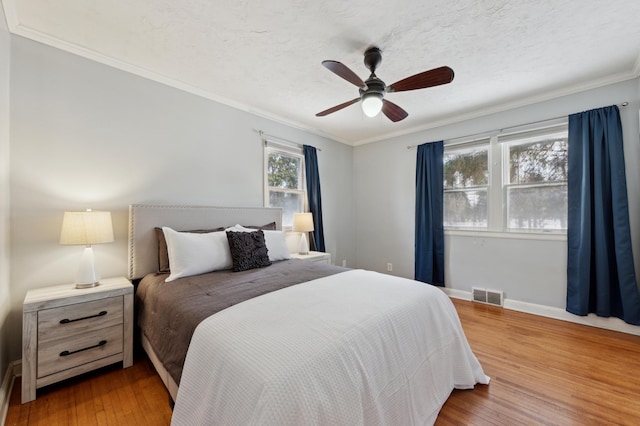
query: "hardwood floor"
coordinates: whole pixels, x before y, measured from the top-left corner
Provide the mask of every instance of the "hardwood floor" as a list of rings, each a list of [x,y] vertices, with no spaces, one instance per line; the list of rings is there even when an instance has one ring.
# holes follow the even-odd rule
[[[640,424],[640,337],[531,315],[495,307],[455,300],[455,304],[471,347],[492,382],[486,386],[479,385],[472,391],[454,391],[442,409],[436,424],[443,425],[634,425]]]
[[[122,425],[151,426],[169,425],[171,417],[168,394],[150,362],[143,354],[134,359],[134,366],[122,370],[121,363],[92,372],[37,390],[37,400],[20,405],[20,379],[16,380],[12,393],[5,426],[29,425],[56,426]]]
[[[474,390],[453,392],[440,413],[435,425],[640,425],[640,337],[540,317],[454,299],[466,335],[473,350],[491,379],[490,385],[478,385]],[[171,415],[167,393],[149,361],[141,354],[130,369],[110,367],[39,390],[37,400],[21,406],[19,379],[14,386],[5,425],[169,425]]]

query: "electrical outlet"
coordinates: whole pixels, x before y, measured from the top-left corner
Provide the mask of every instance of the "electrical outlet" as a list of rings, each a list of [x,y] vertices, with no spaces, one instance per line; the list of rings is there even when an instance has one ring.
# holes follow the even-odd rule
[[[346,267],[347,266],[347,262],[345,258],[343,261],[342,259],[342,267]]]
[[[387,271],[389,272],[393,271],[393,267],[392,263],[387,263]]]

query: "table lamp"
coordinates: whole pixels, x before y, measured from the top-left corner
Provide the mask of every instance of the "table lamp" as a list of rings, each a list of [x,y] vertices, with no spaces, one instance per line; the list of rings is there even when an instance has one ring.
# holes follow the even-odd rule
[[[314,226],[312,213],[295,213],[293,220],[293,231],[302,233],[299,249],[299,254],[305,255],[309,253],[309,246],[307,240],[306,234],[309,232],[314,231]]]
[[[82,212],[65,212],[62,225],[62,229],[60,237],[60,244],[67,245],[85,245],[81,262],[76,277],[76,288],[89,288],[99,285],[99,276],[96,270],[92,245],[97,244],[113,242],[114,240],[111,213],[103,211],[93,211],[89,210]]]

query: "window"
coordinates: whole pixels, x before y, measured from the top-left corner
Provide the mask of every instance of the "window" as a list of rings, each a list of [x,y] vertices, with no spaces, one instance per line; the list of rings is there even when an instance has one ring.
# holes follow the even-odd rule
[[[445,145],[444,160],[444,226],[449,229],[454,228],[500,231],[537,232],[565,232],[567,227],[567,161],[568,137],[566,123],[547,128],[498,136],[461,144]]]
[[[548,133],[540,135],[521,135],[513,141],[504,143],[505,165],[507,169],[504,174],[504,182],[506,201],[506,228],[512,230],[567,230],[567,141],[568,137],[566,129],[557,133]]]
[[[304,212],[306,198],[304,170],[304,157],[300,149],[285,147],[265,142],[265,207],[280,207],[283,211],[283,227],[292,227],[294,213]]]
[[[444,155],[444,222],[445,226],[486,228],[488,224],[489,155],[489,140],[454,148],[446,148]]]

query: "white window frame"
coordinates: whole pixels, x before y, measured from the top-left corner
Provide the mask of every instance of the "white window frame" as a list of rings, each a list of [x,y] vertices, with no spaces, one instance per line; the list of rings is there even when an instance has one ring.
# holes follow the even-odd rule
[[[307,202],[306,179],[304,156],[302,149],[277,143],[265,139],[264,144],[263,169],[263,185],[264,207],[271,207],[269,197],[270,191],[276,192],[297,194],[301,195],[302,199],[301,213],[307,211]],[[269,186],[268,169],[269,155],[272,153],[278,153],[289,156],[300,158],[300,167],[299,174],[301,189],[299,190],[274,187]],[[283,223],[283,229],[288,231],[292,230],[292,225]]]
[[[522,126],[507,133],[503,132],[495,132],[490,136],[468,137],[461,141],[452,140],[445,142],[444,150],[458,150],[482,144],[488,140],[489,148],[488,152],[489,182],[487,190],[487,227],[460,227],[445,225],[445,233],[452,235],[476,235],[480,233],[488,236],[521,238],[527,236],[534,238],[566,239],[566,230],[536,229],[532,230],[508,228],[507,217],[507,191],[510,185],[507,181],[509,177],[509,157],[508,153],[509,145],[517,144],[517,141],[529,138],[536,135],[545,135],[567,130],[567,119],[560,119],[534,125]],[[528,186],[544,186],[561,185],[554,183],[530,184]]]

